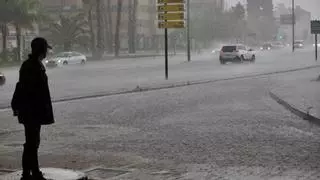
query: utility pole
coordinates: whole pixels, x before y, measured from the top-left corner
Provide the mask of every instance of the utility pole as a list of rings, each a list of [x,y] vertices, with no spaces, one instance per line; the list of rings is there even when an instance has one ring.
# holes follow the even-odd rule
[[[187,0],[187,58],[189,63],[191,60],[191,46],[190,42],[191,44],[190,39],[190,0]]]
[[[296,51],[295,50],[294,44],[295,40],[295,2],[296,1],[292,0],[292,52]]]

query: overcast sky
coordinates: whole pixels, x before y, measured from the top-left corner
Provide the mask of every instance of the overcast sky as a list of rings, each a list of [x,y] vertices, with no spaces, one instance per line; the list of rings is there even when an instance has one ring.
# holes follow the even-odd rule
[[[297,6],[298,5],[299,5],[312,13],[312,18],[316,18],[320,19],[320,0],[295,0]],[[292,6],[291,5],[292,0],[273,0],[275,5],[279,3],[284,3],[288,6]],[[246,0],[226,0],[228,3],[228,1],[233,4],[237,3],[238,2],[246,3]]]

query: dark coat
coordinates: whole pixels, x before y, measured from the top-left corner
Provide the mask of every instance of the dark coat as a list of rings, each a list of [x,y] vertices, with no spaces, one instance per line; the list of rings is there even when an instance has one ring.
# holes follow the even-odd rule
[[[19,81],[16,86],[16,87],[11,104],[15,116],[18,116],[19,123],[24,124],[46,125],[53,124],[54,120],[52,104],[48,83],[48,79],[46,73],[45,68],[41,62],[34,59],[30,58],[21,65],[19,76]]]

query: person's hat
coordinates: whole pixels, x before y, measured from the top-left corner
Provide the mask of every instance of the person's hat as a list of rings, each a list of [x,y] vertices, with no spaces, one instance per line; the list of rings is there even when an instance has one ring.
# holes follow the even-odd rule
[[[48,44],[47,40],[41,37],[36,37],[38,38],[34,38],[31,43],[31,47],[33,50],[37,50],[37,49],[41,50],[48,49],[52,49],[52,47]]]

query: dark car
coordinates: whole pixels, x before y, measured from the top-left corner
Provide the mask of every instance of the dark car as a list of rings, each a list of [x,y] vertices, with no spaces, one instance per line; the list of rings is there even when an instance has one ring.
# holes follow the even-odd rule
[[[6,79],[3,73],[0,72],[0,86],[4,85],[6,81]]]

